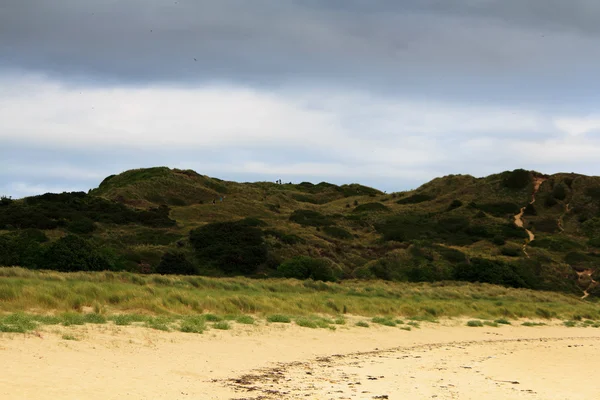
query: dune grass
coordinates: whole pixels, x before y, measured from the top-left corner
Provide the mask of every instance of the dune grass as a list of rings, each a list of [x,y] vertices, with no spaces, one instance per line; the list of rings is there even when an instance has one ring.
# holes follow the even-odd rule
[[[392,326],[402,324],[398,317],[409,319],[414,327],[419,327],[417,321],[437,322],[438,317],[469,317],[504,324],[510,319],[527,318],[538,319],[589,320],[591,325],[600,319],[600,304],[561,293],[514,289],[486,284],[472,284],[452,282],[410,284],[379,281],[346,281],[339,283],[273,279],[257,280],[246,278],[212,278],[193,276],[138,275],[124,272],[87,272],[67,273],[29,270],[15,267],[0,268],[0,331],[11,332],[29,331],[39,324],[78,325],[111,321],[118,325],[140,324],[155,329],[203,332],[210,323],[254,324],[256,318],[273,322],[288,323],[295,321],[298,325],[310,327],[326,327],[346,323],[339,310],[345,310],[348,314],[369,318],[373,323]]]

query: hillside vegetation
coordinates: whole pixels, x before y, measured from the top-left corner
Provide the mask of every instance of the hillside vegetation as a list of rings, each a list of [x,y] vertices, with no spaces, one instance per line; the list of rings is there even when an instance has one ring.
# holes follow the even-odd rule
[[[532,171],[519,170],[478,178],[466,175],[451,175],[435,179],[413,191],[388,194],[357,184],[339,186],[327,183],[278,184],[269,182],[243,183],[230,182],[204,176],[192,171],[160,167],[127,171],[105,179],[97,188],[87,193],[47,194],[16,200],[3,197],[0,201],[0,265],[63,271],[104,270],[185,275],[279,277],[333,281],[348,279],[378,279],[409,282],[468,281],[595,296],[600,267],[600,178],[574,174],[543,175]]]

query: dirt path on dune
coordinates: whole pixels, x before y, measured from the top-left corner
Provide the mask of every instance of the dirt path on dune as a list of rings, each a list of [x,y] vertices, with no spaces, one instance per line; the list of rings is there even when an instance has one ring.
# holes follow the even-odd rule
[[[593,275],[594,270],[590,269],[585,269],[587,270],[580,271],[576,271],[578,278],[579,281],[588,281],[590,282],[588,286],[583,291],[584,295],[580,298],[582,299],[586,299],[589,295],[589,291],[593,289],[598,286],[599,283],[592,278],[592,273]]]
[[[524,224],[523,217],[526,207],[526,206],[521,208],[519,213],[514,216],[514,222],[516,226],[525,229],[528,235],[528,238],[523,245],[522,249],[525,255],[529,258],[529,254],[527,252],[527,247],[529,243],[535,240],[535,235],[528,229],[524,228]],[[536,200],[536,195],[541,185],[546,179],[537,176],[534,180],[534,189],[532,195],[532,199],[529,204],[533,205]]]
[[[564,232],[564,218],[570,211],[570,205],[571,204],[567,203],[565,205],[565,211],[559,218],[557,224],[558,222],[558,227],[561,232]]]

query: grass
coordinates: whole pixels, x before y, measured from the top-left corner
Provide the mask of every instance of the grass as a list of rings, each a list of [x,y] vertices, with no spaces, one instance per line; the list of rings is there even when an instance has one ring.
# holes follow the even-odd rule
[[[360,321],[355,324],[357,327],[361,327],[368,328],[369,326],[370,325],[366,322],[364,321]]]
[[[235,321],[238,323],[243,324],[252,325],[255,323],[255,319],[251,316],[247,315],[244,315],[236,317]]]
[[[392,319],[389,317],[375,317],[370,320],[374,323],[382,325],[394,327],[397,325],[396,321]]]
[[[530,327],[539,326],[543,326],[547,325],[545,323],[535,322],[527,321],[522,323],[522,326]]]
[[[223,330],[227,330],[231,329],[231,325],[226,321],[224,321],[214,322],[213,327],[214,329]]]
[[[483,327],[484,325],[482,321],[478,320],[469,320],[466,325],[470,327]]]
[[[289,316],[278,314],[274,314],[276,315],[271,315],[267,317],[267,321],[269,322],[276,323],[289,323],[291,322],[291,318]]]
[[[63,334],[62,337],[63,341],[64,340],[78,341],[79,339],[73,335],[69,334]]]
[[[420,321],[435,322],[444,317],[472,317],[493,322],[488,324],[510,324],[509,320],[524,318],[558,318],[564,320],[590,321],[584,326],[593,326],[600,321],[600,304],[593,301],[583,302],[574,295],[507,288],[486,284],[471,284],[456,282],[426,283],[396,283],[380,281],[345,281],[341,283],[329,283],[280,279],[216,278],[185,276],[138,275],[125,272],[88,272],[66,273],[30,270],[15,267],[0,269],[0,290],[3,294],[0,303],[0,332],[29,332],[39,325],[58,324],[66,325],[101,324],[111,321],[116,325],[125,326],[134,324],[165,331],[176,330],[201,333],[216,323],[229,321],[241,324],[254,324],[257,318],[273,323],[288,323],[295,321],[299,326],[326,328],[346,324],[346,319],[340,315],[342,307],[348,314],[370,319],[372,323],[390,326],[404,325],[401,319],[383,316],[400,315],[413,328],[418,327]],[[537,323],[527,322],[524,326],[536,326]],[[364,320],[359,326],[370,326]],[[30,315],[32,309],[39,315]]]
[[[600,305],[595,302],[583,302],[574,295],[509,288],[486,284],[472,284],[457,282],[423,283],[400,283],[380,281],[345,281],[341,283],[328,283],[279,279],[254,280],[247,278],[212,278],[193,276],[138,275],[125,272],[88,272],[66,273],[30,270],[19,268],[0,268],[0,287],[5,293],[0,304],[0,313],[27,312],[33,309],[40,313],[54,313],[73,312],[75,306],[80,310],[87,307],[109,314],[182,315],[210,314],[215,316],[248,314],[261,315],[292,315],[296,316],[327,315],[337,318],[338,313],[330,304],[343,304],[348,314],[372,318],[377,316],[395,314],[411,320],[436,322],[440,317],[475,317],[485,319],[551,318],[570,319],[576,314],[594,320],[600,319]],[[115,323],[128,324],[125,319]]]

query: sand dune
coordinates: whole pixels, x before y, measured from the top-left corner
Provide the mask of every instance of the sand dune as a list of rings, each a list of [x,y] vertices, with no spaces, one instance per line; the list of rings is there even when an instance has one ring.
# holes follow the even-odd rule
[[[596,386],[585,377],[597,369],[600,352],[600,331],[593,328],[568,328],[561,326],[532,327],[470,328],[464,326],[464,321],[447,321],[442,324],[425,324],[422,328],[408,332],[395,328],[383,327],[313,330],[290,325],[238,326],[232,331],[211,331],[201,334],[168,333],[136,327],[120,327],[109,325],[61,328],[48,327],[38,335],[1,334],[0,339],[0,399],[321,399],[482,399],[597,399]],[[63,332],[68,332],[81,340],[63,340]]]

